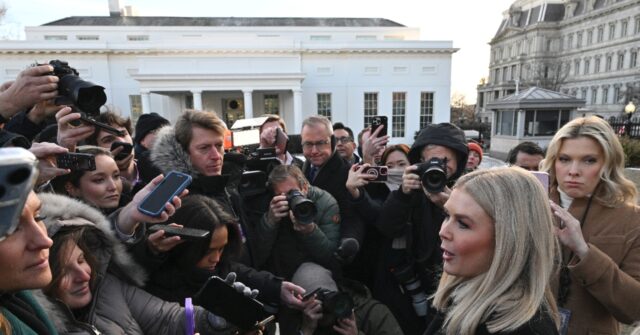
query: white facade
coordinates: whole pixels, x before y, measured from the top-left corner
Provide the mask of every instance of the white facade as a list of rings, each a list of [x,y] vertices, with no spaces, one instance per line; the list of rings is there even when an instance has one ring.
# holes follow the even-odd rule
[[[35,61],[43,63],[53,59],[65,60],[79,71],[82,78],[105,87],[109,103],[135,118],[139,112],[156,112],[173,121],[186,108],[202,109],[217,112],[230,125],[235,119],[259,116],[270,106],[277,105],[278,114],[284,118],[291,133],[299,133],[302,120],[307,116],[318,113],[318,99],[329,99],[332,122],[343,122],[357,132],[365,126],[365,93],[377,93],[377,109],[369,109],[369,115],[387,115],[396,132],[393,143],[412,143],[415,132],[426,122],[449,122],[449,107],[451,68],[452,42],[420,41],[418,29],[401,26],[334,27],[329,26],[171,26],[54,24],[26,28],[26,41],[0,41],[0,80],[13,80],[19,71]]]

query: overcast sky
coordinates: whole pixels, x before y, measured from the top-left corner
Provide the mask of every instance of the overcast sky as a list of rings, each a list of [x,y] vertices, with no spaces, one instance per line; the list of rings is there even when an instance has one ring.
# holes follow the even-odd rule
[[[378,1],[350,0],[232,0],[228,1],[210,0],[181,0],[177,1],[155,0],[120,0],[121,6],[130,5],[137,9],[138,15],[149,16],[274,17],[379,17],[389,19],[410,27],[420,28],[422,40],[451,40],[459,51],[453,55],[452,72],[452,94],[460,93],[465,95],[468,103],[476,103],[476,86],[482,77],[487,77],[490,48],[488,44],[499,25],[503,13],[515,0],[400,0]],[[0,34],[7,36],[24,36],[24,27],[38,25],[69,16],[108,16],[108,0],[0,0],[8,6],[7,15],[0,29]]]

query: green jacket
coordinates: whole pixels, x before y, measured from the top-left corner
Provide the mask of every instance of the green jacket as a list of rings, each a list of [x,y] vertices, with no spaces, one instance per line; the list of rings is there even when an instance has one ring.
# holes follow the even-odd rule
[[[338,246],[340,235],[340,214],[337,202],[328,192],[310,185],[307,197],[316,204],[317,214],[314,221],[317,227],[310,233],[305,235],[294,230],[290,218],[284,218],[278,223],[268,222],[268,212],[264,214],[256,229],[256,236],[260,236],[260,242],[255,251],[256,267],[266,270],[290,280],[297,267],[304,262],[313,262],[325,267],[330,268],[334,253]]]
[[[31,307],[35,313],[36,317],[41,320],[48,330],[50,334],[54,335],[58,334],[55,328],[42,308],[28,291],[20,291],[14,294],[19,299]],[[12,335],[39,335],[15,315],[9,311],[4,306],[0,306],[0,311],[8,321],[10,323]]]

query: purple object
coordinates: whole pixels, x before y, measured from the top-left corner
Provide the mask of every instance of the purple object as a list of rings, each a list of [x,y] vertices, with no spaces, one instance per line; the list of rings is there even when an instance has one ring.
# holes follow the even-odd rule
[[[186,298],[185,301],[185,334],[188,335],[194,335],[195,333],[195,324],[194,311],[193,307],[192,300],[191,298]]]

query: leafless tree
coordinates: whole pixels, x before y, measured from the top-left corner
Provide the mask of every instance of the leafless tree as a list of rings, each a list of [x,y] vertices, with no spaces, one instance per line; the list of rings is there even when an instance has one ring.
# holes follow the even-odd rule
[[[533,82],[536,86],[554,91],[559,91],[561,87],[566,81],[569,74],[570,65],[561,60],[551,59],[547,59],[534,64],[533,71]]]
[[[450,118],[453,123],[457,123],[463,121],[472,122],[475,118],[475,106],[467,104],[465,95],[461,93],[457,92],[452,95],[451,102],[451,111]]]

